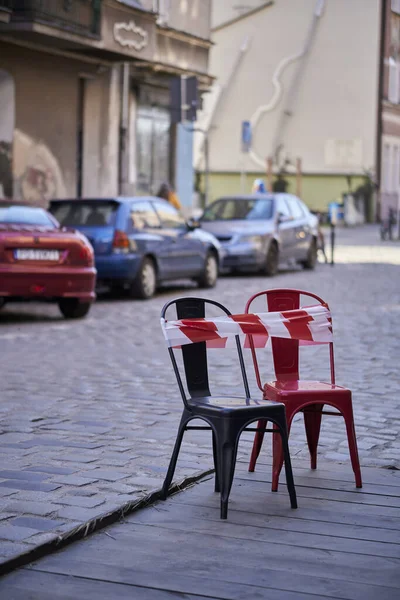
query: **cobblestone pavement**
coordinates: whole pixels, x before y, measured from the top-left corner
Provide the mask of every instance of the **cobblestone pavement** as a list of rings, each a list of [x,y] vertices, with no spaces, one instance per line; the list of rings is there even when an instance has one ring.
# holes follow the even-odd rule
[[[272,279],[255,276],[223,277],[215,290],[198,292],[195,287],[168,287],[149,302],[100,298],[85,321],[67,322],[59,317],[57,307],[50,305],[9,305],[0,314],[0,373],[1,377],[0,430],[0,560],[5,560],[71,531],[89,520],[139,498],[160,487],[174,442],[181,404],[159,326],[159,310],[168,298],[185,294],[203,295],[220,300],[234,312],[242,311],[247,298],[253,293],[269,287],[290,287],[307,289],[320,295],[331,304],[335,325],[337,382],[353,389],[356,425],[362,465],[400,466],[399,326],[400,312],[400,245],[395,242],[380,243],[376,225],[337,232],[336,266],[320,264],[314,272],[300,270],[282,273]],[[191,432],[186,435],[175,479],[179,480],[212,467],[209,434]],[[349,465],[345,429],[342,420],[326,417],[322,425],[320,451],[326,458]],[[233,354],[214,350],[211,380],[218,382],[217,390],[241,392],[231,370],[220,370],[233,364]],[[305,356],[301,366],[303,377],[326,377],[324,348],[304,348]],[[307,456],[304,428],[299,417],[294,424],[290,440],[292,455]],[[248,436],[241,445],[241,452],[248,456],[251,440]],[[249,357],[246,353],[253,393],[258,393],[253,381]],[[266,360],[265,379],[272,376],[270,362]]]

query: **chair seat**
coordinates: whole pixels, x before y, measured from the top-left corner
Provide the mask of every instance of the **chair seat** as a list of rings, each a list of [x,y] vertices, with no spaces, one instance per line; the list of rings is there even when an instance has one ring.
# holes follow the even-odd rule
[[[196,407],[196,411],[201,411],[227,414],[239,411],[242,413],[244,411],[265,413],[265,409],[273,411],[280,408],[278,407],[284,407],[282,403],[260,398],[251,398],[231,396],[206,396],[204,397],[192,397],[189,401],[190,406]]]
[[[325,382],[301,380],[292,380],[288,381],[277,381],[267,382],[264,386],[264,394],[268,399],[276,401],[277,400],[284,401],[285,397],[307,398],[318,397],[318,401],[325,398],[327,401],[331,398],[346,397],[351,397],[351,391],[341,386]]]

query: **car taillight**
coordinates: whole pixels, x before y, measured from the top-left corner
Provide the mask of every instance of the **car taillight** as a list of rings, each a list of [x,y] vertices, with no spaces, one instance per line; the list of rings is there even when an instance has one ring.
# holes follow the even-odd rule
[[[130,242],[128,237],[126,233],[117,229],[114,234],[113,243],[112,247],[114,253],[128,253],[130,248]]]
[[[94,262],[94,256],[93,251],[91,247],[87,245],[83,245],[79,247],[78,257],[78,261],[82,264],[86,265],[87,266],[93,266]]]

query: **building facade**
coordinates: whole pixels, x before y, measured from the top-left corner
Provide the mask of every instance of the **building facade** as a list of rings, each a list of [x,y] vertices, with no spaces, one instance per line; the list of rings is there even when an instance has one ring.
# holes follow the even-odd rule
[[[187,172],[177,174],[176,159],[182,147],[187,147],[191,133],[170,124],[169,85],[172,77],[194,75],[198,78],[200,91],[207,91],[211,82],[208,72],[211,0],[70,0],[63,2],[48,0],[0,0],[0,195],[45,205],[50,198],[155,193],[161,182],[167,180],[187,190],[193,176],[191,162]],[[191,197],[184,196],[181,201],[190,205]]]
[[[382,5],[383,55],[382,66],[380,139],[381,143],[379,148],[380,174],[380,204],[377,211],[379,219],[386,219],[389,215],[389,208],[400,217],[400,0],[383,0]]]
[[[379,105],[378,99],[380,40],[380,0],[276,0],[265,1],[249,0],[239,3],[229,0],[215,0],[213,15],[218,19],[212,30],[213,46],[210,59],[210,70],[217,79],[205,105],[203,122],[209,133],[210,197],[215,198],[225,193],[250,192],[254,178],[266,178],[267,158],[272,159],[274,175],[284,168],[291,193],[296,193],[296,172],[301,161],[301,196],[311,209],[324,210],[344,192],[354,191],[370,177],[376,178]],[[252,128],[252,146],[249,153],[242,152],[241,129],[242,121],[250,121]],[[200,137],[196,143],[195,164],[197,169],[204,170],[203,146]],[[227,5],[227,20],[222,20],[223,13],[216,6]]]

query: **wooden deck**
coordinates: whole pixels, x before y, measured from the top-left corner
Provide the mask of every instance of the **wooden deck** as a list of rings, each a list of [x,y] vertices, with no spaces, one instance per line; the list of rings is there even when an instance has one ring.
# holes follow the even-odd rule
[[[5,577],[0,582],[0,598],[6,600],[128,600],[162,600],[180,598],[188,600],[218,599],[231,600],[321,600],[330,598],[352,600],[397,600],[400,595],[400,471],[363,468],[364,488],[356,491],[350,466],[330,463],[320,464],[317,471],[311,472],[305,462],[293,460],[299,504],[298,511],[291,510],[283,481],[277,494],[270,493],[270,465],[259,463],[255,474],[246,473],[246,463],[238,463],[227,521],[220,521],[218,495],[213,493],[213,482],[210,478],[162,503],[136,512],[123,521]]]

